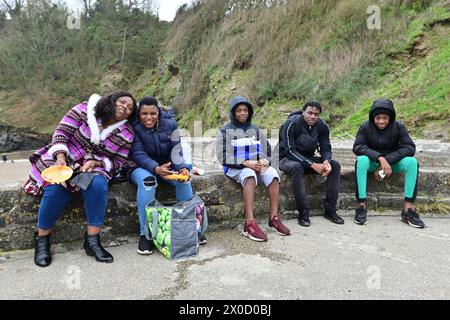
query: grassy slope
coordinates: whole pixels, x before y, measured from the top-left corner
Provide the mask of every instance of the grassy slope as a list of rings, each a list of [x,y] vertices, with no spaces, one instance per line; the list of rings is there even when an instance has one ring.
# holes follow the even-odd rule
[[[350,137],[367,117],[368,109],[375,98],[388,96],[396,105],[400,117],[416,137],[448,137],[450,79],[448,71],[450,58],[449,27],[450,10],[444,1],[431,1],[431,7],[424,9],[413,5],[408,7],[398,5],[396,0],[385,1],[382,8],[382,30],[369,32],[365,26],[367,1],[343,0],[335,7],[327,1],[318,0],[314,7],[306,0],[301,5],[294,5],[295,12],[269,11],[245,11],[225,18],[208,27],[196,25],[196,19],[205,18],[205,13],[198,9],[186,13],[174,24],[165,49],[161,56],[158,69],[146,70],[130,89],[138,99],[144,95],[155,95],[166,105],[174,105],[180,117],[180,127],[192,128],[194,121],[202,121],[203,129],[216,128],[229,118],[227,102],[235,93],[250,96],[256,107],[255,123],[266,129],[278,129],[289,112],[298,109],[306,99],[318,99],[324,106],[323,118],[329,122],[336,136]],[[41,132],[51,132],[63,114],[59,110],[67,109],[78,101],[59,101],[45,93],[40,97],[21,97],[12,92],[0,92],[0,120],[19,127],[28,127]],[[169,72],[168,65],[178,66],[180,72],[175,76]],[[40,115],[32,111],[38,106],[48,106]],[[241,62],[249,62],[245,68],[235,67]],[[319,8],[321,18],[317,20]]]
[[[406,42],[398,44],[398,46],[392,49],[390,60],[385,62],[385,68],[390,69],[390,73],[379,75],[373,90],[361,94],[355,104],[349,109],[343,108],[341,112],[349,114],[344,120],[335,126],[335,134],[345,136],[345,133],[355,134],[360,124],[368,119],[368,111],[373,100],[380,97],[391,98],[395,103],[399,119],[406,124],[414,137],[439,137],[450,138],[448,124],[450,120],[450,78],[448,70],[450,70],[450,30],[448,23],[450,12],[441,9],[432,8],[428,15],[411,23],[408,29]],[[441,21],[445,23],[435,23]]]
[[[331,124],[333,135],[349,138],[353,136],[360,124],[367,119],[368,110],[373,100],[380,97],[387,97],[393,100],[398,110],[399,118],[407,124],[414,137],[421,137],[450,139],[447,126],[449,119],[449,43],[448,39],[450,11],[443,1],[432,1],[428,9],[415,4],[409,6],[395,5],[395,1],[388,2],[382,9],[382,30],[367,32],[360,22],[368,16],[363,14],[367,4],[350,0],[342,0],[338,6],[330,9],[325,2],[320,2],[326,12],[329,26],[320,31],[322,25],[307,32],[292,35],[291,31],[307,27],[309,20],[315,18],[314,8],[306,12],[297,23],[275,12],[274,16],[283,21],[273,20],[268,27],[277,29],[265,34],[266,25],[249,12],[226,18],[216,26],[214,32],[202,35],[202,48],[195,52],[193,61],[187,65],[182,63],[190,51],[182,45],[190,45],[188,32],[195,28],[195,17],[202,15],[201,8],[184,16],[175,23],[158,72],[152,71],[152,81],[145,81],[144,76],[136,87],[137,91],[158,96],[164,103],[175,106],[180,116],[180,127],[192,128],[194,121],[202,121],[203,129],[216,128],[229,118],[227,102],[232,95],[239,94],[249,96],[256,106],[255,123],[269,130],[279,128],[289,112],[296,110],[308,99],[318,99],[324,106],[323,118]],[[180,74],[171,77],[166,64],[180,64]],[[253,46],[262,45],[257,52],[238,42],[250,38]],[[248,61],[250,65],[243,69],[236,68],[236,62]],[[172,82],[179,82],[182,86],[166,88]],[[268,12],[260,12],[261,17],[268,17]],[[268,37],[274,37],[273,41],[268,45]],[[274,80],[277,76],[277,81],[269,80],[272,72]],[[192,94],[197,89],[205,92]],[[195,94],[197,99],[188,99]],[[369,53],[373,49],[377,54]]]
[[[1,121],[9,125],[20,128],[28,128],[36,132],[49,134],[53,133],[56,126],[66,112],[77,102],[69,99],[64,99],[53,94],[43,92],[40,94],[32,97],[26,96],[15,91],[11,92],[6,92],[2,91],[0,94],[0,100],[3,104],[0,108],[0,117]]]

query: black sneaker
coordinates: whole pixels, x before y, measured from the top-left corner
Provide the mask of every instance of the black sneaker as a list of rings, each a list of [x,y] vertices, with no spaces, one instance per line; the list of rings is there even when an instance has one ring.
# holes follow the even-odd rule
[[[408,224],[413,227],[418,228],[424,228],[425,226],[424,222],[422,221],[417,213],[414,209],[408,209],[408,211],[406,211],[402,210],[401,217],[402,217],[402,221]]]
[[[329,220],[333,222],[333,223],[340,224],[344,224],[344,220],[339,216],[337,215],[336,211],[325,211],[324,213],[324,217]]]
[[[298,221],[299,225],[306,227],[309,227],[311,224],[309,217],[309,211],[307,210],[303,210],[305,211],[299,212]]]
[[[200,234],[198,238],[198,242],[200,245],[204,245],[207,244],[207,239],[205,235],[201,234]]]
[[[149,240],[143,235],[139,237],[140,238],[137,252],[142,255],[149,255],[153,253],[152,248],[152,242]]]
[[[354,221],[356,224],[363,225],[366,223],[367,210],[365,207],[361,206],[355,210],[355,219]]]

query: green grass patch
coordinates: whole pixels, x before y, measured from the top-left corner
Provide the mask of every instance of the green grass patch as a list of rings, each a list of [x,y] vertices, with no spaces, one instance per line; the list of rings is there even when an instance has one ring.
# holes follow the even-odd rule
[[[373,100],[384,97],[393,100],[397,113],[397,118],[405,123],[413,136],[422,137],[424,126],[431,121],[438,120],[450,122],[450,78],[448,70],[450,70],[450,53],[449,28],[445,26],[438,26],[422,34],[418,30],[423,33],[424,20],[411,24],[411,29],[408,33],[411,37],[420,35],[426,46],[426,56],[415,58],[410,66],[407,61],[396,65],[392,62],[396,76],[383,77],[378,79],[377,88],[373,93],[361,100],[362,102],[349,110],[350,115],[334,128],[334,134],[339,135],[345,132],[355,133],[361,123],[368,119],[368,113]]]

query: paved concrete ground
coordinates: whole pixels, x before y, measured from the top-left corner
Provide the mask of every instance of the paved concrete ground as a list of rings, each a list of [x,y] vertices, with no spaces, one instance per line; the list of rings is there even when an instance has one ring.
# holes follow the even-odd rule
[[[0,190],[5,189],[9,189],[22,186],[27,179],[31,167],[28,160],[17,160],[13,163],[9,162],[6,163],[0,162],[0,181],[2,182],[0,186]]]
[[[415,229],[400,222],[397,216],[369,217],[368,225],[360,226],[353,223],[351,217],[346,217],[346,224],[342,226],[333,224],[321,217],[312,217],[312,225],[309,229],[298,226],[295,219],[286,222],[294,233],[288,237],[281,237],[268,230],[269,239],[268,243],[257,243],[244,238],[238,230],[226,230],[208,233],[209,243],[201,249],[198,257],[178,262],[168,261],[159,253],[144,257],[136,254],[136,243],[109,248],[116,261],[111,264],[100,264],[80,250],[54,254],[53,264],[45,269],[34,266],[32,250],[0,254],[0,299],[217,299],[450,299],[450,218],[423,218],[428,227],[424,229]]]

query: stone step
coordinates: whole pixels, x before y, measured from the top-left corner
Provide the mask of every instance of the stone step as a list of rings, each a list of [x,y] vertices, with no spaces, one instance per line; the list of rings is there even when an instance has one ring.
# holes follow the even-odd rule
[[[207,205],[212,204],[216,204],[218,198],[228,198],[226,193],[234,193],[240,197],[242,192],[238,185],[219,172],[215,172],[202,176],[195,176],[193,180],[193,186],[195,191],[206,196],[205,201]],[[439,170],[421,169],[419,174],[418,189],[418,196],[426,195],[429,199],[437,199],[443,196],[450,196],[450,171],[444,170]],[[29,196],[23,192],[17,186],[13,189],[8,190],[2,189],[0,192],[0,214],[9,213],[9,220],[14,216],[15,212],[36,212],[39,202],[37,198]],[[398,174],[386,179],[381,182],[375,182],[371,175],[368,179],[367,194],[369,198],[379,194],[384,196],[389,194],[403,197],[403,189],[404,179],[403,175]],[[119,197],[111,196],[111,203],[133,203],[135,199],[135,186],[129,183],[118,184],[111,187],[111,193]],[[342,172],[340,190],[340,194],[355,194],[355,184],[354,171],[350,168],[344,168]],[[324,194],[327,180],[316,175],[309,175],[306,177],[307,193],[312,195],[316,194],[319,195]],[[290,177],[281,173],[282,182],[280,188],[282,195],[288,198],[291,196]],[[167,199],[173,194],[173,190],[168,189],[163,187],[158,189],[158,194]],[[256,197],[260,197],[264,195],[264,188],[258,187],[256,193]],[[75,195],[74,202],[81,201],[80,195]],[[0,219],[0,226],[3,224]]]
[[[418,185],[418,193],[426,194],[430,196],[442,194],[450,194],[450,171],[445,168],[421,168],[419,172]],[[374,181],[373,175],[368,175],[367,186],[367,190],[368,194],[377,192],[390,193],[403,193],[404,177],[402,174],[394,174],[394,175],[379,182]],[[195,177],[193,184],[197,190],[210,190],[217,186],[223,187],[229,184],[238,186],[219,171],[214,171],[202,177]],[[341,175],[340,192],[354,194],[355,192],[355,183],[354,168],[348,167],[341,170]],[[306,181],[307,189],[309,188],[311,194],[320,193],[325,190],[326,183],[326,179],[315,175],[306,175]],[[281,190],[290,190],[290,177],[281,172]]]
[[[193,180],[193,187],[196,192],[205,195],[205,201],[207,205],[212,204],[216,204],[218,198],[229,198],[227,194],[236,194],[240,198],[242,191],[239,187],[238,184],[227,178],[220,172],[209,173],[205,176],[195,176]],[[418,189],[418,196],[426,195],[429,199],[437,199],[443,197],[450,196],[450,171],[444,170],[421,169],[419,174]],[[8,190],[2,189],[0,192],[0,214],[8,213],[10,220],[16,212],[34,212],[37,210],[39,203],[38,199],[30,196],[21,191],[19,187]],[[368,180],[367,193],[368,197],[379,195],[397,195],[403,197],[403,191],[404,179],[403,175],[397,174],[380,182],[375,182],[370,174]],[[127,204],[135,202],[135,186],[130,183],[124,183],[111,186],[111,202],[121,204],[122,202]],[[355,183],[354,170],[345,167],[342,171],[340,189],[340,194],[355,194]],[[324,194],[326,185],[326,179],[315,175],[306,175],[307,194],[316,195]],[[282,182],[280,188],[282,195],[288,198],[291,196],[290,177],[281,173]],[[173,190],[167,188],[163,185],[158,190],[159,195],[166,199],[170,199],[174,194]],[[258,187],[256,193],[256,197],[260,197],[264,195],[264,188]],[[74,202],[81,201],[80,195],[74,195]]]
[[[415,140],[416,146],[416,156],[421,167],[441,167],[450,168],[450,143],[444,143],[434,140]],[[187,138],[183,137],[182,140],[191,146],[192,150],[192,155],[194,162],[197,166],[204,166],[207,168],[220,169],[220,166],[216,159],[215,152],[215,138]],[[345,166],[353,167],[356,159],[356,157],[352,151],[354,140],[350,139],[351,140],[331,140],[333,154],[333,158],[341,162],[341,166]],[[278,142],[278,138],[268,140],[274,150]]]
[[[422,152],[417,152],[415,156],[419,163],[420,167],[425,168],[436,168],[434,167],[443,168],[450,168],[450,152],[440,152],[420,151]],[[333,149],[333,158],[339,161],[341,165],[347,167],[354,166],[357,157],[352,150],[346,149]]]

